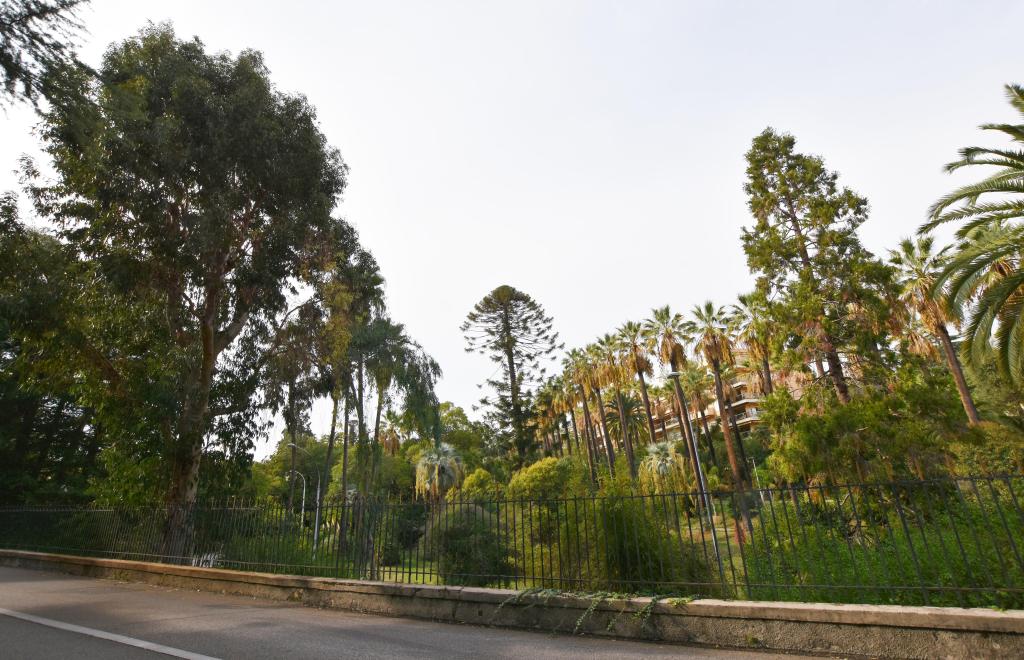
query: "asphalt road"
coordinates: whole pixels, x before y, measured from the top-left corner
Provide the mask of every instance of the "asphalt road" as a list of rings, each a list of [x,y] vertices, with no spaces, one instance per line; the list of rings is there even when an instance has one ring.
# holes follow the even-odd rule
[[[62,575],[57,573],[0,567],[0,658],[134,659],[175,656],[201,660],[205,657],[253,660],[284,658],[393,658],[423,660],[427,658],[510,658],[534,660],[571,657],[602,659],[671,657],[749,659],[768,656],[764,654],[557,635],[381,617],[307,608],[300,605]]]

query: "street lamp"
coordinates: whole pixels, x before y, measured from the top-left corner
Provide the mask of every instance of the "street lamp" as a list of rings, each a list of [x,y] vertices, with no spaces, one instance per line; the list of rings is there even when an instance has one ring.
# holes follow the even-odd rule
[[[290,473],[299,476],[302,480],[303,489],[302,494],[302,498],[300,518],[300,524],[304,526],[305,499],[306,489],[306,481],[305,476],[301,473],[295,470],[290,470]]]
[[[321,487],[321,477],[320,470],[316,469],[317,478],[316,502],[313,541],[314,552],[318,545],[318,534],[320,525]],[[289,447],[296,449],[304,453],[315,461],[315,457],[306,449],[298,446],[294,443],[289,443]],[[304,515],[304,498],[303,496],[303,517]]]
[[[695,434],[691,433],[693,457],[697,474],[700,499],[703,499],[704,507],[712,533],[712,539],[714,550],[719,566],[720,574],[724,571],[722,564],[717,541],[717,536],[713,520],[713,510],[708,493],[706,480],[700,460]],[[680,372],[672,371],[667,374],[673,381],[676,395],[681,410],[685,410],[686,403],[679,380]],[[681,429],[684,438],[688,439],[685,430]]]

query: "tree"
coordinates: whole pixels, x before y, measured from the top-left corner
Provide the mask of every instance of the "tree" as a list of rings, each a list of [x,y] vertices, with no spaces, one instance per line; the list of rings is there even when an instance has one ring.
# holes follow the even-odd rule
[[[770,361],[772,333],[767,300],[758,292],[738,295],[738,302],[731,306],[729,321],[737,340],[747,349],[751,356],[752,362],[756,364],[762,391],[766,396],[773,392],[772,373]]]
[[[944,292],[941,287],[937,288],[936,284],[943,265],[944,254],[933,252],[934,239],[926,236],[913,241],[908,238],[901,241],[897,250],[891,251],[891,261],[899,270],[898,282],[901,288],[901,301],[917,313],[927,329],[938,339],[949,369],[953,377],[964,409],[972,426],[981,421],[946,324],[952,320],[945,303]]]
[[[74,55],[74,37],[81,28],[76,11],[89,0],[1,0],[0,5],[0,84],[10,99],[22,98],[36,104],[39,97],[48,94],[44,79],[47,71],[78,65]]]
[[[738,461],[735,443],[740,442],[740,438],[733,438],[733,433],[726,418],[731,414],[726,406],[722,380],[723,369],[732,359],[732,341],[724,308],[717,307],[710,301],[706,301],[703,306],[697,306],[692,310],[693,319],[687,323],[686,331],[694,340],[695,347],[702,355],[711,369],[714,378],[716,398],[734,487],[742,493],[738,497],[740,514],[746,527],[752,532],[752,527],[746,504],[742,494],[745,489],[743,472]],[[737,535],[742,542],[742,528],[737,524]]]
[[[179,41],[169,26],[152,26],[107,51],[96,82],[75,69],[62,73],[62,95],[43,116],[41,132],[55,171],[55,183],[32,188],[39,214],[58,223],[63,241],[95,267],[96,280],[145,308],[157,334],[147,352],[159,358],[159,376],[169,399],[156,426],[167,449],[167,502],[180,508],[195,501],[204,439],[227,417],[250,419],[259,379],[237,377],[261,373],[281,338],[279,331],[296,308],[288,300],[324,257],[321,252],[339,223],[330,214],[345,184],[345,166],[318,128],[314,111],[304,98],[276,91],[258,52],[244,51],[237,57],[207,54],[199,40]],[[94,328],[80,340],[81,353],[108,383],[113,397],[144,399],[138,383],[125,377],[133,356],[103,351]]]
[[[535,443],[529,421],[529,407],[530,387],[540,382],[544,375],[543,362],[552,358],[553,354],[562,347],[554,330],[552,317],[547,316],[542,306],[527,294],[507,285],[496,288],[476,304],[461,327],[467,343],[467,351],[486,355],[501,367],[502,378],[488,380],[487,384],[494,389],[494,397],[481,400],[483,404],[491,407],[493,419],[500,428],[512,435],[514,448],[522,461]]]
[[[458,486],[463,476],[463,468],[461,459],[455,450],[449,445],[442,443],[436,447],[432,447],[423,453],[416,466],[416,494],[424,499],[432,501],[438,501],[451,489]]]
[[[588,374],[590,389],[593,395],[595,405],[598,410],[604,444],[608,462],[610,474],[614,477],[615,473],[615,451],[609,429],[602,391],[604,387],[613,386],[620,379],[621,369],[617,347],[613,336],[606,334],[587,347],[588,363]],[[634,468],[630,449],[627,453],[631,475]],[[623,444],[629,436],[624,436]]]
[[[321,333],[315,308],[311,306],[304,306],[304,312],[297,319],[287,322],[280,332],[279,348],[268,364],[268,402],[273,413],[282,413],[285,425],[285,442],[291,444],[291,468],[295,467],[297,451],[297,438],[299,433],[308,433],[309,410],[315,398],[322,394],[324,381],[315,364],[315,338]],[[295,480],[291,478],[287,504],[288,510],[293,511]]]
[[[942,224],[958,222],[957,236],[962,242],[950,259],[937,281],[937,286],[948,285],[952,312],[969,319],[964,334],[964,352],[974,364],[980,366],[993,346],[1000,369],[1016,384],[1024,382],[1024,318],[1021,313],[1024,302],[1024,272],[1021,268],[1021,247],[1024,243],[1024,227],[1019,223],[1024,213],[1024,154],[1019,150],[1024,141],[1024,124],[982,124],[982,130],[995,131],[1010,138],[1015,148],[968,147],[960,150],[960,158],[945,167],[949,173],[965,168],[992,167],[999,168],[981,181],[960,187],[939,199],[929,210],[929,219],[918,232],[925,233]],[[1006,93],[1012,107],[1024,117],[1024,85],[1006,85]]]
[[[850,190],[838,187],[838,174],[827,170],[821,158],[797,153],[794,138],[768,128],[755,138],[747,155],[747,181],[744,187],[755,222],[752,228],[744,228],[742,240],[750,269],[758,278],[758,290],[767,299],[777,297],[776,320],[787,329],[792,340],[805,345],[816,364],[819,378],[824,376],[823,356],[828,365],[828,375],[841,402],[850,401],[849,383],[840,354],[841,342],[852,341],[858,329],[849,317],[851,302],[866,305],[874,287],[881,286],[887,275],[885,268],[860,244],[855,231],[867,219],[867,201]]]
[[[686,489],[686,472],[682,455],[678,453],[672,443],[665,441],[651,444],[647,448],[647,454],[641,463],[640,470],[641,481],[655,494],[675,493]]]
[[[65,324],[69,298],[74,298],[75,281],[73,270],[68,269],[68,258],[56,239],[18,224],[13,196],[0,197],[0,504],[79,502],[87,499],[90,481],[102,473],[98,452],[103,448],[103,435],[92,410],[81,405],[74,392],[80,385],[73,372],[55,368],[46,358],[37,329],[44,334]]]
[[[724,308],[716,307],[710,300],[701,305],[693,307],[691,320],[687,322],[686,333],[693,337],[695,348],[700,352],[710,369],[714,380],[715,394],[723,433],[734,484],[739,488],[743,488],[743,472],[738,462],[735,444],[739,439],[734,437],[727,419],[729,412],[725,399],[722,375],[726,367],[732,360],[732,345],[727,318]]]
[[[638,379],[648,427],[649,441],[653,443],[655,436],[655,431],[648,390],[645,375],[649,376],[653,374],[653,366],[648,356],[643,326],[639,323],[630,321],[622,325],[617,332],[617,339],[624,354],[626,365],[636,375]]]
[[[680,381],[683,369],[687,366],[686,346],[690,340],[685,333],[685,320],[681,314],[673,313],[668,306],[652,310],[652,316],[644,322],[643,330],[650,352],[657,355],[662,365],[669,368],[671,372],[680,375],[671,379],[676,403],[675,407],[681,432],[687,445],[691,466],[696,478],[698,461],[698,447],[690,421],[687,398]],[[695,482],[701,483],[698,477]]]

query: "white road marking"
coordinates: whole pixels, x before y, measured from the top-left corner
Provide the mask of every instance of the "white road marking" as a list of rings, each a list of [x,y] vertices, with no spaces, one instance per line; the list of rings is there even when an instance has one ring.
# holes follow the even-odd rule
[[[190,660],[218,660],[217,658],[157,644],[134,638],[72,624],[33,615],[0,608],[0,614],[37,624],[85,635],[147,650],[174,657]]]

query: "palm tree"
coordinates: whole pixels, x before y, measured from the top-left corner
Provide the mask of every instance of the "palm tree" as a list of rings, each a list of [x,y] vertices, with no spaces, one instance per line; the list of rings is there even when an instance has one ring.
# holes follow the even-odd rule
[[[605,439],[605,448],[608,456],[611,473],[614,477],[614,449],[609,431],[601,390],[602,387],[613,386],[621,380],[622,366],[619,360],[618,346],[614,337],[606,333],[587,349],[592,359],[592,376],[591,385],[594,392],[601,420],[603,434]],[[632,460],[632,447],[624,442],[626,450],[630,473],[634,475],[635,465]],[[628,434],[623,440],[628,442]]]
[[[729,332],[728,320],[724,308],[717,307],[710,301],[706,301],[703,306],[695,306],[692,312],[693,319],[686,324],[687,333],[694,338],[696,349],[702,354],[714,377],[715,393],[722,422],[721,426],[723,433],[734,484],[740,490],[744,489],[743,476],[738,460],[733,432],[725,418],[728,413],[726,405],[722,376],[723,369],[732,359],[732,339]]]
[[[960,158],[945,167],[948,172],[974,166],[991,166],[999,169],[978,182],[960,187],[938,200],[929,210],[930,218],[918,231],[923,234],[944,223],[960,223],[956,236],[964,242],[949,260],[936,282],[938,289],[949,283],[952,311],[961,317],[970,303],[975,303],[964,334],[963,352],[970,361],[976,362],[994,346],[998,365],[1016,383],[1024,382],[1024,351],[1019,350],[1024,342],[1024,272],[1021,268],[1021,247],[1024,243],[1024,226],[1018,223],[1024,216],[1024,138],[1024,123],[1012,124],[983,124],[981,129],[996,131],[1010,138],[1015,148],[1009,149],[970,147],[960,150]],[[1015,110],[1024,118],[1024,85],[1006,85],[1007,99]]]
[[[647,421],[649,438],[652,443],[655,437],[655,431],[648,390],[645,375],[649,376],[653,374],[652,364],[647,354],[647,344],[644,334],[644,328],[640,323],[628,321],[618,329],[616,338],[624,354],[626,366],[635,373],[638,379]]]
[[[672,443],[665,441],[651,444],[647,448],[647,455],[642,462],[640,468],[640,474],[641,482],[648,486],[655,494],[673,493],[687,488],[686,479],[686,472],[682,455],[678,453]]]
[[[644,414],[641,401],[634,397],[616,390],[605,404],[609,430],[618,434],[620,438],[635,437],[641,437],[646,431],[645,426],[647,421]]]
[[[752,534],[753,530],[743,491],[745,487],[736,451],[733,433],[724,417],[729,414],[726,408],[722,377],[723,368],[732,361],[732,341],[724,308],[717,307],[710,301],[706,301],[703,306],[695,306],[692,312],[694,318],[686,324],[687,334],[693,337],[696,349],[700,352],[711,369],[714,378],[716,399],[719,407],[721,423],[734,486],[739,491],[737,499],[743,524]],[[741,544],[744,540],[743,526],[736,524],[737,539]]]
[[[923,236],[914,241],[908,238],[901,241],[897,250],[890,251],[890,261],[898,270],[898,281],[901,291],[901,301],[916,311],[927,330],[939,340],[949,369],[953,377],[970,424],[978,424],[980,418],[968,386],[958,357],[947,328],[947,323],[953,320],[946,306],[942,288],[936,285],[940,272],[944,265],[944,254],[933,252],[934,239],[929,236]]]
[[[597,476],[596,467],[599,454],[596,444],[596,438],[590,413],[587,396],[589,385],[587,354],[581,349],[571,349],[563,360],[563,372],[565,376],[568,397],[572,400],[577,398],[582,407],[583,417],[583,428],[587,450],[587,456],[592,482],[596,483]],[[575,403],[570,410],[572,414],[574,426],[576,426]]]
[[[762,386],[763,393],[767,395],[773,392],[772,374],[770,365],[771,341],[770,323],[767,318],[767,302],[762,294],[755,292],[738,296],[738,302],[732,305],[729,314],[729,322],[738,341],[746,348],[757,367]]]
[[[438,443],[437,447],[432,447],[424,452],[417,463],[415,489],[416,495],[431,501],[438,501],[452,488],[458,485],[463,476],[463,465],[461,459],[454,449],[446,443]]]
[[[695,408],[695,419],[699,416],[710,456],[715,467],[721,469],[716,455],[710,430],[705,411],[708,405],[708,394],[713,388],[713,381],[710,377],[707,370],[703,364],[689,364],[683,370],[680,377],[680,385]],[[695,436],[695,446],[698,444]]]
[[[687,398],[680,383],[681,373],[688,363],[685,346],[690,342],[685,333],[685,323],[681,314],[671,312],[669,305],[652,310],[652,316],[644,322],[644,333],[650,351],[658,356],[661,364],[680,376],[672,379],[680,428],[687,445],[692,468],[697,476],[697,444],[690,422]]]

